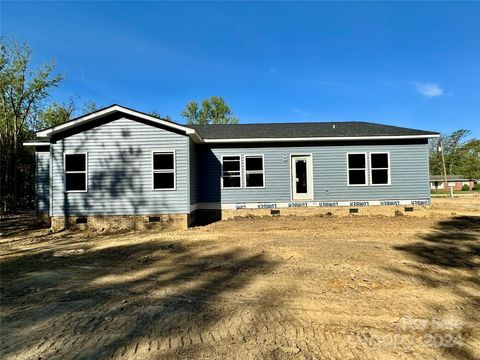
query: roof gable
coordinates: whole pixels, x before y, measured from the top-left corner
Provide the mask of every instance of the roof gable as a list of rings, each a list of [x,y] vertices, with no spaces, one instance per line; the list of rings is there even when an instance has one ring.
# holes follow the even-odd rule
[[[41,131],[36,134],[38,138],[48,138],[66,131],[70,131],[74,129],[88,124],[94,121],[109,117],[115,114],[122,114],[143,120],[158,125],[177,131],[183,132],[187,135],[195,134],[195,130],[191,128],[166,120],[157,118],[148,114],[117,105],[113,105],[108,107],[77,118]]]

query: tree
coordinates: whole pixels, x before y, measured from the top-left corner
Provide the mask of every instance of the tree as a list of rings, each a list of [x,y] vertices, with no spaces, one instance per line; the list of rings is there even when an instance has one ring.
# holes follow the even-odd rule
[[[64,102],[60,104],[54,101],[46,108],[39,112],[40,122],[43,127],[49,127],[57,125],[68,121],[73,118],[78,114],[82,115],[91,113],[97,110],[97,106],[96,102],[92,101],[88,101],[83,104],[80,110],[75,98],[72,97],[68,102]]]
[[[83,104],[82,109],[83,114],[88,114],[94,112],[98,110],[98,106],[96,102],[94,101],[88,101]]]
[[[76,109],[76,104],[72,98],[68,103],[64,103],[60,104],[53,102],[44,110],[40,114],[44,127],[51,127],[62,123],[67,121],[71,119],[73,114]]]
[[[35,130],[40,127],[38,113],[44,106],[45,100],[49,97],[51,90],[59,85],[63,79],[63,75],[54,73],[55,65],[53,61],[35,69],[31,68],[31,50],[27,44],[20,44],[13,39],[7,40],[3,36],[0,40],[0,145],[1,149],[0,168],[0,203],[3,211],[14,209],[19,207],[19,194],[24,194],[23,190],[19,192],[19,186],[22,182],[20,177],[31,176],[32,166],[32,153],[27,153],[22,144],[24,140],[30,138]],[[21,162],[28,161],[27,165]]]
[[[163,116],[157,111],[155,110],[151,112],[148,114],[154,117],[159,119],[171,121],[171,117],[167,115],[168,116]]]
[[[230,106],[226,103],[222,97],[213,96],[208,99],[203,100],[200,109],[196,101],[188,102],[181,114],[187,121],[188,125],[197,124],[201,125],[214,124],[237,124],[240,120],[234,116]]]
[[[468,178],[475,179],[480,179],[480,140],[472,139],[464,144],[462,148],[462,155],[461,160],[459,165],[460,167],[461,174]]]
[[[439,147],[443,145],[443,149],[445,157],[446,170],[448,175],[462,175],[471,178],[480,178],[480,140],[474,139],[468,139],[471,133],[469,130],[461,129],[455,131],[448,135],[442,135],[438,138],[432,140],[429,145],[430,151],[430,174],[443,174],[442,162],[440,152],[438,151]]]

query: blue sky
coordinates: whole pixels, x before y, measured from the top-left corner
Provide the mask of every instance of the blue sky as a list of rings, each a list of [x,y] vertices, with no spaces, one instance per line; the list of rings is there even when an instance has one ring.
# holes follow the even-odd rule
[[[121,2],[1,2],[1,33],[29,43],[32,48],[36,65],[55,58],[58,71],[65,74],[66,80],[52,95],[58,102],[75,95],[82,101],[93,100],[103,106],[116,103],[147,112],[155,110],[183,123],[180,113],[186,102],[215,95],[223,96],[243,123],[254,122],[341,121],[362,120],[446,132],[461,128],[471,129],[476,137],[480,137],[480,3],[290,3],[256,2],[240,3],[222,2],[200,3]]]

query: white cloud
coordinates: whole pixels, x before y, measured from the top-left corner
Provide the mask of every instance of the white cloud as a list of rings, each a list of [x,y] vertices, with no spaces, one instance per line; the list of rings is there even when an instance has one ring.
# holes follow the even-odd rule
[[[437,97],[444,95],[444,89],[441,88],[439,84],[435,83],[423,83],[415,82],[414,84],[418,93],[428,98]]]

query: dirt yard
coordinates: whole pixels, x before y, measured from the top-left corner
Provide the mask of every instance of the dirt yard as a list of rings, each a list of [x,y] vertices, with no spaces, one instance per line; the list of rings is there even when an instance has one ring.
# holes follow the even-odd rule
[[[339,217],[331,216],[256,218],[224,221],[183,231],[130,233],[111,235],[89,232],[68,232],[50,233],[23,218],[3,220],[0,241],[1,258],[1,331],[0,358],[5,359],[134,359],[388,359],[392,358],[453,359],[480,359],[480,198],[436,200],[428,217]]]

